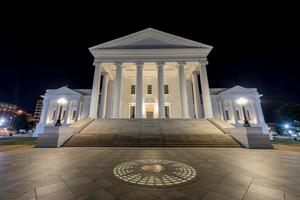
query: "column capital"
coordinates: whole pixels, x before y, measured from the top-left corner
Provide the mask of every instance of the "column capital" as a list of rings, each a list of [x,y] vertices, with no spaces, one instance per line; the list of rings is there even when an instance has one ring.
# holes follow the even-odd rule
[[[100,61],[94,61],[93,64],[95,67],[98,66],[99,66],[103,63]]]
[[[191,73],[197,75],[200,74],[199,71],[199,70],[196,70]]]
[[[156,65],[160,67],[163,67],[165,64],[166,63],[162,61],[158,61],[157,63],[156,61]]]
[[[137,61],[133,63],[135,63],[135,65],[139,66],[143,66],[144,64],[145,63],[141,61]]]
[[[144,62],[135,62],[136,70],[138,68],[143,69],[144,67]]]
[[[113,63],[117,66],[121,66],[122,68],[123,62],[115,62]]]
[[[177,66],[184,65],[182,66],[186,65],[186,61],[177,61]]]
[[[208,65],[208,61],[204,60],[199,60],[199,64],[200,66],[204,65]]]
[[[107,75],[109,74],[105,71],[103,71],[102,73],[103,75]]]

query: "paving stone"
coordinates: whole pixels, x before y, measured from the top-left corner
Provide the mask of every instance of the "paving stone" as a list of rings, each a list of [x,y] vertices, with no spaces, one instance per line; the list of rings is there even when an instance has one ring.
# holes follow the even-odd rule
[[[102,178],[102,179],[96,181],[96,184],[103,188],[108,188],[113,186],[114,184],[110,181],[106,179]]]
[[[14,199],[15,200],[36,200],[36,196],[35,191],[28,191],[30,192],[26,192]]]
[[[134,191],[132,192],[125,194],[127,195],[121,196],[118,198],[121,200],[129,200],[133,199],[138,200],[152,200],[156,199],[155,197],[150,195],[150,194],[143,191]]]
[[[67,180],[66,182],[69,187],[74,187],[82,185],[87,183],[91,183],[92,182],[91,179],[90,179],[87,177],[77,177],[79,178],[75,178]]]
[[[225,195],[215,192],[212,191],[208,193],[200,200],[237,200],[237,199],[229,197]]]
[[[175,190],[176,191],[171,191],[167,193],[161,197],[159,198],[162,200],[194,200],[198,199],[189,195]]]
[[[37,196],[43,196],[57,192],[63,190],[67,190],[67,188],[65,184],[66,183],[61,182],[60,183],[56,183],[43,186],[37,187],[36,190]]]
[[[266,187],[253,184],[249,187],[249,189],[246,195],[245,199],[269,199],[280,200],[284,200],[284,192],[280,190],[277,190]]]
[[[102,189],[101,189],[94,192],[90,193],[83,196],[77,199],[82,200],[113,200],[117,198],[110,193]]]

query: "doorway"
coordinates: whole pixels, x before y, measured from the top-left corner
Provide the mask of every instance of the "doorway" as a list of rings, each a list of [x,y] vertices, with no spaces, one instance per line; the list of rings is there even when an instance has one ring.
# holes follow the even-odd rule
[[[154,118],[154,107],[152,106],[146,106],[146,117],[147,119],[151,119]]]

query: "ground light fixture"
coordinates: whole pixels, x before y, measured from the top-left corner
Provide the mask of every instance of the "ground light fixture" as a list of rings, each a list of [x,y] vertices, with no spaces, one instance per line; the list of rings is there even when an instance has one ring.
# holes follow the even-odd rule
[[[59,103],[60,108],[59,109],[59,113],[58,118],[56,122],[55,126],[61,126],[61,118],[62,106],[67,104],[69,102],[64,98],[61,98],[57,99],[57,101],[58,105]]]
[[[248,100],[246,98],[242,97],[240,98],[236,101],[237,103],[238,104],[242,106],[243,114],[244,118],[244,122],[243,126],[246,127],[250,127],[250,124],[248,119],[247,118],[245,108],[244,106],[248,103]]]

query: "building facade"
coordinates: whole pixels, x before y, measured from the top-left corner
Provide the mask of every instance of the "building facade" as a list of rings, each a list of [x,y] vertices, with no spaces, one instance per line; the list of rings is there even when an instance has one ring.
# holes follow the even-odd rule
[[[83,118],[131,118],[135,119],[146,118],[183,118],[187,119],[196,118],[219,118],[232,124],[237,127],[242,126],[245,116],[253,127],[262,127],[265,133],[266,127],[260,102],[261,95],[256,90],[237,86],[230,88],[220,88],[210,89],[207,74],[207,56],[212,49],[211,46],[196,42],[150,28],[88,49],[94,57],[94,64],[95,70],[92,90],[61,88],[54,90],[47,90],[44,96],[42,112],[37,130],[46,125],[54,125],[61,111],[62,125],[69,125]],[[242,106],[236,101],[240,98],[247,99],[247,104]],[[65,98],[67,103],[62,106],[56,101],[60,98]]]

